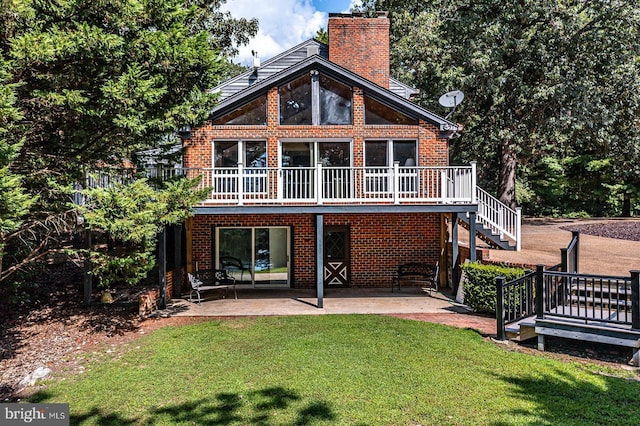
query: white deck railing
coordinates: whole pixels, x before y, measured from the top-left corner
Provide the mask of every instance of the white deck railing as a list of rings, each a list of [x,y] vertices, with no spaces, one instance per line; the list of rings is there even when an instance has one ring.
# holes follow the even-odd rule
[[[494,234],[498,235],[502,238],[507,238],[513,240],[516,244],[516,251],[521,251],[521,208],[512,209],[479,187],[476,187],[478,208],[477,217],[477,222],[482,223],[485,227],[490,229]]]
[[[168,169],[158,170],[158,176],[164,179],[177,175],[185,175],[190,178],[201,176],[200,187],[210,189],[209,195],[203,204],[352,204],[374,203],[391,204],[420,203],[450,204],[457,203],[474,204],[476,196],[475,164],[464,167],[401,167],[397,164],[391,167],[363,167],[359,168],[339,167],[326,167],[319,164],[313,167],[247,168],[241,165],[232,168]]]
[[[200,178],[199,189],[209,189],[209,195],[202,204],[245,205],[281,204],[285,205],[308,204],[450,204],[478,204],[477,220],[496,234],[514,240],[518,251],[521,247],[521,209],[513,210],[476,185],[476,165],[472,162],[470,166],[436,167],[402,167],[395,163],[392,167],[326,167],[319,164],[313,167],[247,168],[241,164],[232,168],[194,168],[158,167],[145,170],[149,177],[164,180],[179,176],[185,176],[191,179]],[[78,187],[102,187],[131,178],[128,174],[99,173],[87,177],[86,182]],[[76,203],[83,204],[83,199],[78,191]]]

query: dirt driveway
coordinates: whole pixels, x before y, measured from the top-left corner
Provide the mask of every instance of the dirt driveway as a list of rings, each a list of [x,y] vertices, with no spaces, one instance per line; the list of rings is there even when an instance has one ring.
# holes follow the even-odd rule
[[[554,265],[560,263],[560,249],[567,246],[571,239],[571,232],[561,228],[596,223],[609,224],[613,221],[618,223],[631,220],[638,221],[638,218],[632,219],[570,219],[524,218],[522,230],[523,238],[521,252],[490,249],[490,260],[518,263]],[[590,274],[624,276],[628,276],[630,270],[640,270],[640,241],[633,241],[595,236],[580,233],[580,242],[579,272]],[[479,247],[482,242],[478,241]]]

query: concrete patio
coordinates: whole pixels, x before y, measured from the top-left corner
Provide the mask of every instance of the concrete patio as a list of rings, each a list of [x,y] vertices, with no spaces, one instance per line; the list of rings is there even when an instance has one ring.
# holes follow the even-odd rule
[[[167,307],[172,314],[178,316],[216,316],[221,317],[240,316],[287,315],[357,314],[437,314],[467,312],[467,308],[457,303],[445,294],[434,292],[430,294],[418,288],[407,288],[393,294],[389,288],[381,289],[331,289],[325,290],[323,308],[318,308],[314,289],[238,289],[238,299],[234,299],[232,290],[224,299],[222,290],[214,290],[203,294],[204,300],[200,303],[194,303],[185,298],[172,300]]]

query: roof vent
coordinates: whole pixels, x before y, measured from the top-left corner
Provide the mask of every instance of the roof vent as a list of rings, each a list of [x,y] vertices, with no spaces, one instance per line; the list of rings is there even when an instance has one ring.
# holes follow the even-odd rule
[[[261,64],[260,65],[260,60],[257,55],[258,55],[258,52],[253,50],[252,49],[253,63],[253,67],[254,71],[256,71],[260,68]]]
[[[307,47],[307,57],[320,54],[319,53],[319,46],[317,45],[310,45],[308,46]]]

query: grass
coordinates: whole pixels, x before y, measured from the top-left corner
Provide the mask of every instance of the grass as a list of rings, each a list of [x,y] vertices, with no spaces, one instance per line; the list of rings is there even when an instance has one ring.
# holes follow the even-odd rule
[[[70,404],[72,424],[116,425],[120,424],[297,425],[557,425],[640,424],[640,385],[635,381],[592,373],[583,365],[558,362],[548,358],[506,351],[472,331],[382,316],[348,315],[343,316],[325,315],[298,317],[271,317],[218,321],[161,329],[135,342],[117,359],[93,362],[84,374],[51,381],[48,387],[31,398],[31,402],[66,402]]]

